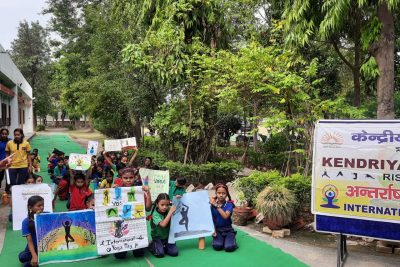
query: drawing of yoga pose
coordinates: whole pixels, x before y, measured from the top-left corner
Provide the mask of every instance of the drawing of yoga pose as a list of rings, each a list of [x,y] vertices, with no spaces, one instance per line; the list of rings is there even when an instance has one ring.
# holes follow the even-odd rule
[[[181,205],[180,211],[182,218],[179,222],[179,225],[185,225],[186,231],[188,231],[188,213],[189,207],[186,205],[182,203],[181,202],[182,207]]]
[[[64,226],[65,234],[65,238],[68,251],[69,249],[69,242],[73,242],[75,241],[73,237],[72,237],[70,233],[72,222],[72,220],[67,220],[63,222],[62,221],[63,228]]]

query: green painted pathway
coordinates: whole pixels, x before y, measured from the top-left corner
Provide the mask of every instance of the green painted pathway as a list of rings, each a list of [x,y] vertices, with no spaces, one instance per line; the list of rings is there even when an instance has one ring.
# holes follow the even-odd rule
[[[197,240],[178,241],[179,256],[175,258],[167,256],[161,259],[156,258],[146,251],[145,258],[135,258],[131,256],[123,260],[116,260],[112,255],[93,260],[70,263],[57,263],[58,267],[69,266],[75,266],[96,267],[108,265],[112,266],[141,267],[149,266],[147,259],[154,267],[178,267],[182,266],[205,267],[253,267],[267,266],[270,267],[288,267],[307,266],[292,256],[283,252],[279,249],[273,247],[264,242],[258,240],[239,230],[237,236],[237,242],[240,248],[232,253],[227,253],[223,251],[218,252],[213,250],[211,246],[211,238],[206,238],[206,250],[197,250]],[[51,151],[55,148],[62,150],[67,155],[72,152],[79,153],[85,153],[85,150],[66,135],[55,135],[47,136],[42,135],[34,137],[31,141],[32,148],[38,148],[41,159],[41,173],[45,182],[51,182],[47,173],[47,165],[46,158]],[[12,231],[12,226],[8,223],[3,250],[0,256],[0,266],[14,267],[21,266],[18,260],[18,253],[24,249],[26,244],[25,238],[21,237],[21,231]],[[65,202],[58,201],[56,205],[56,211],[65,211]],[[56,266],[56,264],[50,264],[47,266]]]

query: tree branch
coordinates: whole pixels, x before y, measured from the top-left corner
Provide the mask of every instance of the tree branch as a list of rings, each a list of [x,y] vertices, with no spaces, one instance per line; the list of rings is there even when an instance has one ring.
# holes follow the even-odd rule
[[[330,41],[334,48],[334,49],[343,62],[353,71],[354,69],[354,65],[349,62],[341,52],[336,42],[332,39]]]

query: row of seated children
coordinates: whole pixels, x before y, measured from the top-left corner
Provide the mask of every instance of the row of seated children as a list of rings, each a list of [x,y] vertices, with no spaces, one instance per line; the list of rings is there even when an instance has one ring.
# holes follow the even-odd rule
[[[149,245],[149,251],[157,257],[162,257],[166,254],[172,256],[178,256],[178,250],[176,244],[168,243],[168,238],[170,222],[173,213],[176,209],[175,205],[170,206],[171,201],[168,194],[160,193],[152,206],[149,190],[146,186],[142,186],[145,193],[145,205],[146,211],[152,211],[148,219],[150,220],[152,241]],[[222,184],[216,185],[216,196],[210,199],[212,215],[215,227],[215,232],[213,236],[213,247],[216,251],[224,249],[229,252],[234,251],[237,247],[235,236],[236,233],[232,227],[231,217],[234,206],[230,199],[228,188]],[[39,196],[34,196],[28,199],[28,217],[22,222],[22,234],[27,240],[27,245],[24,251],[19,254],[19,260],[26,266],[37,266],[38,262],[36,236],[36,232],[34,226],[34,215],[43,212],[44,200]],[[122,171],[122,186],[133,186],[134,174],[130,168]],[[94,209],[94,201],[93,194],[89,194],[84,199],[85,208]],[[79,175],[74,182],[77,187],[81,187],[85,180]],[[134,257],[144,256],[144,249],[132,250]],[[120,252],[113,255],[119,259],[125,258],[129,252]]]

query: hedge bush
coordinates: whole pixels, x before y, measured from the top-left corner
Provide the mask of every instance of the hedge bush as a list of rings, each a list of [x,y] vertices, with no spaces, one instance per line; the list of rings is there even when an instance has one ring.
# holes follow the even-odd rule
[[[37,131],[45,131],[45,125],[37,125],[36,130]]]
[[[239,162],[233,161],[227,161],[215,163],[207,163],[198,165],[194,164],[185,164],[178,162],[167,161],[169,162],[165,162],[163,166],[170,171],[170,176],[173,180],[179,177],[185,177],[189,183],[197,184],[200,183],[204,185],[211,183],[215,184],[220,182],[224,183],[232,181],[237,177],[237,172],[241,170],[242,166]]]
[[[235,187],[241,191],[242,191],[244,195],[246,200],[250,206],[254,206],[256,202],[257,197],[260,192],[266,187],[283,178],[282,177],[279,172],[275,170],[265,172],[261,172],[257,171],[252,173],[250,176],[238,178],[235,182]]]

